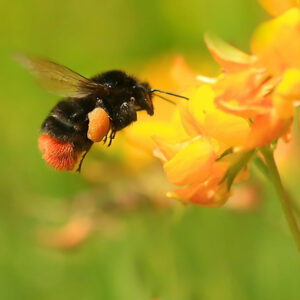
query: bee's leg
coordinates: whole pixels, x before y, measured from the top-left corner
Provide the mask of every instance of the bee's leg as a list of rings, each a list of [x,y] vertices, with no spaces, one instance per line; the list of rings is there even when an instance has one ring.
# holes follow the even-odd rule
[[[76,168],[76,172],[80,173],[81,171],[82,164],[87,154],[91,148],[92,144],[85,152],[82,156],[79,164],[77,170]]]
[[[112,130],[109,139],[110,137],[110,140],[108,146],[109,148],[111,146],[112,142],[112,141],[115,137],[116,133],[116,131]]]
[[[103,144],[107,144],[106,143],[108,139],[108,134],[110,139],[108,146],[108,148],[111,144],[111,139],[113,139],[115,135],[114,131],[115,132],[111,127],[105,136],[103,140]],[[109,134],[110,131],[110,136]]]
[[[116,131],[112,131],[111,135],[111,139],[114,139],[116,135]]]
[[[103,144],[105,144],[107,140],[108,134],[106,135],[105,136],[103,140]]]

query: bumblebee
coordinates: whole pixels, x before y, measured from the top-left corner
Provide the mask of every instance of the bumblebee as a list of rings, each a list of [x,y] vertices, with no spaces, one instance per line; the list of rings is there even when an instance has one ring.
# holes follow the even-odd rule
[[[110,146],[115,137],[116,133],[137,120],[137,112],[144,110],[151,116],[155,113],[152,100],[153,94],[171,102],[172,101],[156,94],[157,92],[187,99],[186,97],[151,88],[147,82],[142,82],[122,71],[116,70],[105,72],[88,79],[66,67],[48,60],[17,54],[16,58],[29,72],[35,76],[39,84],[47,90],[64,98],[55,105],[42,124],[38,143],[44,159],[53,168],[60,171],[72,171],[80,161],[77,171],[80,171],[83,160],[93,144],[102,140]]]

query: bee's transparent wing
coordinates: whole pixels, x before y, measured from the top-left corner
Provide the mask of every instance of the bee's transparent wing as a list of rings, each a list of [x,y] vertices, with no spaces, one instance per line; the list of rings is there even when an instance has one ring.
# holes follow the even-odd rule
[[[72,97],[81,98],[86,96],[97,90],[99,91],[107,89],[102,85],[94,82],[88,79],[73,71],[68,68],[48,60],[29,56],[20,54],[18,54],[13,57],[22,64],[21,65],[36,77],[38,83],[44,88],[50,92],[60,96],[67,97]]]

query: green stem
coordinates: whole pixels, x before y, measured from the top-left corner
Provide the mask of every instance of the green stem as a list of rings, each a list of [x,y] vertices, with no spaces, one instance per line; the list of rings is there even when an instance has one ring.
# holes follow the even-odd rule
[[[274,185],[280,200],[282,207],[290,229],[294,239],[299,252],[300,254],[300,231],[296,220],[294,216],[289,197],[288,193],[284,189],[274,158],[273,151],[271,148],[265,147],[261,148],[261,152],[264,157],[267,166],[269,170],[269,175]]]
[[[264,161],[258,156],[256,156],[254,160],[254,164],[255,166],[261,173],[265,178],[267,180],[269,180],[270,179],[269,170]],[[293,197],[291,197],[290,193],[286,192],[288,195],[288,197],[290,204],[292,207],[297,217],[300,218],[300,208],[299,203],[297,203]]]

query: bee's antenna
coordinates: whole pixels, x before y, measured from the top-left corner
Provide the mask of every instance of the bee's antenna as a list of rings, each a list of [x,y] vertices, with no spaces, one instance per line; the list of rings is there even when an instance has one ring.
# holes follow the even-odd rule
[[[151,92],[152,93],[157,92],[166,94],[180,98],[187,100],[189,100],[189,98],[187,97],[176,94],[169,92],[156,89],[151,89],[150,93]]]
[[[152,94],[166,101],[167,102],[171,103],[171,104],[175,105],[177,104],[173,101],[160,95],[154,93]]]

